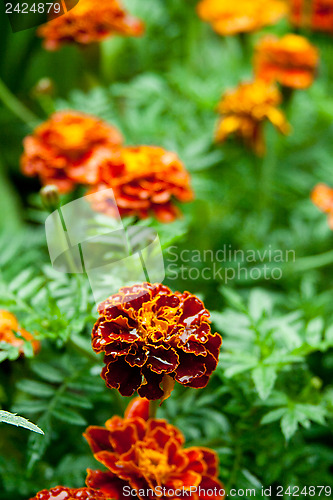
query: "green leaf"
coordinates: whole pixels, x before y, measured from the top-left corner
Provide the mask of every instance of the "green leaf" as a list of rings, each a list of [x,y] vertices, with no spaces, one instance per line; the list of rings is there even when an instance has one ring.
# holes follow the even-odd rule
[[[0,422],[2,422],[20,427],[22,427],[34,432],[41,434],[45,433],[36,425],[30,422],[30,421],[23,417],[19,416],[16,414],[12,413],[2,410],[0,410]]]
[[[47,363],[39,361],[35,361],[31,364],[31,368],[33,372],[43,379],[48,381],[52,383],[61,383],[64,379],[65,375],[61,370]]]
[[[287,411],[287,409],[285,408],[278,408],[278,409],[270,411],[265,415],[264,416],[261,421],[261,425],[265,425],[276,421],[280,419]]]
[[[291,409],[282,417],[281,422],[281,428],[282,432],[285,437],[285,438],[288,442],[293,435],[294,435],[297,430],[298,426],[298,420],[296,415],[294,409]]]
[[[321,341],[322,337],[322,332],[324,328],[324,323],[323,318],[319,317],[310,321],[307,326],[306,331],[306,340],[309,345],[314,346],[318,345]]]
[[[252,371],[252,378],[254,382],[256,388],[261,399],[263,400],[267,399],[271,392],[274,386],[277,376],[276,367],[264,365],[260,365]]]
[[[67,408],[61,407],[57,407],[59,408],[54,409],[52,413],[53,416],[60,420],[73,425],[77,425],[82,426],[87,425],[87,423],[85,419],[79,414],[75,411]]]
[[[22,391],[29,394],[37,397],[46,398],[53,396],[55,389],[51,386],[44,383],[32,380],[26,379],[21,379],[17,384],[17,388]]]

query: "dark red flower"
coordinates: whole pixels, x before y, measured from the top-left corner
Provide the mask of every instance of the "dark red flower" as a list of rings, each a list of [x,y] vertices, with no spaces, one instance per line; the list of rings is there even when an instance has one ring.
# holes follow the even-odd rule
[[[61,486],[58,486],[49,490],[43,490],[36,494],[37,495],[29,500],[33,500],[90,500],[109,500],[101,491],[97,491],[90,488],[86,488],[74,489]]]
[[[92,347],[96,353],[104,352],[105,366],[101,374],[108,387],[118,389],[123,396],[131,396],[137,390],[140,396],[153,400],[165,398],[170,390],[170,381],[176,381],[183,385],[196,388],[202,388],[206,386],[212,373],[217,366],[219,351],[222,340],[220,335],[211,333],[209,314],[201,300],[187,292],[173,292],[167,287],[161,284],[144,283],[130,287],[125,287],[98,306],[100,316],[93,329],[92,336]]]
[[[204,499],[208,497],[215,500],[224,498],[224,488],[218,479],[218,460],[215,452],[209,449],[200,447],[183,448],[184,442],[184,436],[177,428],[169,424],[164,420],[143,418],[136,413],[129,411],[125,419],[115,416],[106,422],[105,427],[90,426],[84,434],[95,456],[109,471],[92,470],[88,469],[87,485],[100,490],[116,500],[125,500],[127,491],[135,490],[138,497],[143,500],[149,500],[181,497],[185,496],[195,500]],[[145,400],[136,400],[135,407],[138,412],[147,416],[149,402]],[[172,495],[171,490],[179,492]]]

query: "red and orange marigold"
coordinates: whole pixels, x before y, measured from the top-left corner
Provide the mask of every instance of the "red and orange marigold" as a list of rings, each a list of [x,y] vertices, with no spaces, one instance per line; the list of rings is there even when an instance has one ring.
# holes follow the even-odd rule
[[[32,334],[21,328],[16,317],[11,313],[4,310],[0,310],[0,343],[6,343],[16,347],[21,355],[24,355],[24,346],[26,342],[30,342],[32,346],[34,354],[40,350],[40,343]],[[0,346],[0,352],[1,350],[1,344]]]
[[[263,130],[263,125],[265,121],[269,121],[282,133],[287,134],[290,128],[283,112],[278,107],[282,100],[281,94],[276,86],[272,85],[268,85],[265,81],[258,79],[252,82],[242,83],[235,89],[224,94],[218,107],[218,110],[221,115],[216,134],[216,142],[223,142],[231,135],[235,134],[243,140],[256,154],[261,155],[265,152],[265,146]]]
[[[271,35],[266,36],[261,39],[256,49],[255,68],[257,77],[270,82],[276,81],[283,85],[296,89],[304,89],[309,87],[312,83],[314,79],[318,65],[319,57],[317,49],[305,38],[301,36],[293,34],[288,34],[279,39],[275,36]]]
[[[233,35],[239,33],[250,32],[258,30],[265,26],[274,24],[287,14],[287,6],[284,0],[238,0],[234,3],[229,0],[202,0],[198,5],[198,11],[199,15],[203,20],[211,23],[215,31],[221,35]]]
[[[328,215],[328,222],[329,226],[333,231],[333,189],[325,184],[321,183],[316,185],[311,194],[311,200],[320,210]]]
[[[144,32],[144,24],[139,20],[127,13],[118,0],[80,0],[76,6],[65,14],[50,21],[39,28],[38,33],[44,40],[44,45],[47,50],[56,50],[65,44],[74,42],[85,45],[94,42],[98,42],[112,35],[139,36]]]
[[[180,214],[178,209],[172,201],[188,202],[194,197],[190,185],[190,177],[184,166],[176,154],[155,146],[139,146],[137,147],[123,147],[102,162],[100,166],[98,186],[93,187],[90,193],[97,193],[94,197],[94,208],[111,216],[118,210],[121,216],[132,215],[144,218],[151,214],[156,216],[161,222],[171,222]],[[112,188],[117,206],[115,206],[106,189]]]
[[[43,490],[36,494],[37,495],[29,500],[108,500],[109,498],[104,495],[101,491],[94,490],[90,488],[81,488],[77,489],[69,488],[61,486],[57,486],[49,490]]]
[[[113,150],[121,145],[122,137],[116,128],[93,116],[75,111],[61,111],[55,113],[45,122],[36,128],[33,134],[24,138],[24,153],[21,159],[22,172],[29,176],[39,176],[43,185],[51,184],[56,185],[62,193],[71,191],[77,183],[84,184],[94,184],[98,182],[99,166],[106,153],[110,156]]]
[[[333,34],[333,0],[289,0],[290,6],[290,22],[296,27],[302,27],[316,31],[321,31]]]
[[[124,419],[118,416],[114,416],[106,422],[105,427],[90,426],[86,431],[85,436],[93,452],[96,459],[106,467],[108,471],[88,470],[87,485],[100,490],[115,500],[121,500],[125,499],[124,488],[136,490],[137,497],[142,500],[149,498],[153,500],[171,498],[177,498],[167,492],[177,490],[181,499],[185,496],[195,500],[210,498],[214,500],[222,500],[224,496],[224,488],[218,479],[218,461],[216,453],[209,449],[201,447],[184,448],[184,436],[177,428],[160,419],[148,419],[148,400],[136,401],[134,414],[131,407],[126,413]]]
[[[187,292],[173,292],[167,287],[161,284],[145,283],[121,288],[118,293],[110,297],[98,306],[99,318],[94,326],[92,334],[92,347],[96,353],[103,352],[105,366],[101,374],[108,387],[118,389],[123,396],[131,396],[136,391],[143,397],[153,400],[169,397],[174,381],[189,387],[202,388],[206,386],[212,373],[216,368],[222,339],[220,335],[211,333],[209,314],[201,300]]]

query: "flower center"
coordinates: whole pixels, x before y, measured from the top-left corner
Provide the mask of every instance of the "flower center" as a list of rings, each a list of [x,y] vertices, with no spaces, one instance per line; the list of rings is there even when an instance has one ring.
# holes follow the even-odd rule
[[[154,479],[159,486],[165,483],[166,480],[172,470],[172,466],[169,465],[167,457],[164,453],[148,448],[138,449],[138,465],[144,476],[148,478]]]

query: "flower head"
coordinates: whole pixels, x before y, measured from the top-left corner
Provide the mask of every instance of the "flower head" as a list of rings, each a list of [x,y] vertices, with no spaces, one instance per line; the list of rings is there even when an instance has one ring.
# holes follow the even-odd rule
[[[105,354],[104,360],[105,366],[101,374],[108,387],[118,389],[123,396],[130,396],[137,390],[140,396],[153,400],[166,398],[174,381],[189,387],[202,388],[206,386],[212,373],[216,369],[221,341],[221,335],[211,333],[209,314],[201,300],[187,292],[173,292],[166,286],[159,284],[154,285],[144,283],[136,286],[122,288],[115,294],[99,305],[98,309],[100,316],[93,329],[92,336],[92,346],[95,352]]]
[[[333,189],[326,185],[322,183],[317,185],[316,185],[311,194],[311,200],[320,210],[328,215],[328,222],[329,226],[333,231]]]
[[[101,158],[105,156],[105,151],[109,156],[114,149],[120,146],[122,142],[121,134],[113,127],[107,123],[93,116],[74,111],[63,111],[55,113],[45,122],[36,128],[33,134],[24,138],[24,153],[21,159],[22,172],[30,176],[38,175],[44,185],[49,184],[56,185],[61,192],[67,192],[73,189],[77,183],[92,184],[98,182],[98,171]]]
[[[255,81],[241,84],[235,89],[224,94],[218,108],[221,117],[216,134],[216,140],[223,143],[229,135],[235,134],[241,138],[250,147],[259,155],[263,154],[265,150],[265,146],[263,134],[263,123],[268,120],[282,133],[287,134],[289,130],[289,125],[282,111],[277,108],[282,99],[278,88],[272,85],[268,85],[262,80],[255,80]]]
[[[296,27],[302,27],[318,31],[329,32],[327,33],[333,34],[333,0],[290,0],[290,19],[292,24]]]
[[[49,490],[43,490],[36,494],[37,495],[29,500],[109,500],[101,491],[97,491],[90,488],[81,488],[77,489],[69,488],[61,486],[58,486]]]
[[[183,202],[190,201],[193,196],[190,186],[190,178],[182,163],[175,153],[169,152],[159,147],[152,146],[123,147],[109,158],[105,159],[100,166],[99,183],[89,193],[100,193],[94,196],[94,209],[113,216],[116,208],[105,191],[108,188],[112,188],[120,215],[135,215],[141,218],[145,218],[151,213],[163,222],[169,222],[175,219],[179,213],[177,208],[173,203],[174,199]]]
[[[211,489],[216,492],[211,498],[216,500],[224,498],[223,485],[218,481],[217,474],[218,460],[215,452],[207,448],[197,447],[184,448],[184,437],[178,429],[163,420],[146,418],[148,401],[142,399],[137,406],[142,406],[142,416],[128,412],[125,419],[115,416],[106,422],[105,427],[90,426],[86,431],[85,436],[97,460],[107,467],[107,472],[88,470],[87,485],[99,489],[116,500],[123,499],[123,487],[136,490],[138,499],[146,500],[148,493],[150,500],[171,498],[167,493],[161,495],[162,489],[184,491],[187,496],[194,500],[205,499],[208,495],[206,490]],[[198,488],[196,493],[193,488]]]
[[[235,3],[228,0],[201,0],[198,6],[198,11],[199,15],[203,20],[211,23],[215,31],[221,35],[233,35],[239,33],[256,31],[265,26],[274,24],[287,14],[287,8],[286,3],[282,0],[237,0]]]
[[[312,83],[314,79],[318,65],[319,58],[317,49],[305,38],[301,36],[293,34],[288,34],[280,39],[271,35],[263,37],[260,41],[257,47],[255,63],[257,77],[270,82],[276,81],[285,86],[297,89],[304,89],[309,87]]]
[[[65,44],[74,42],[85,45],[94,42],[98,42],[112,35],[139,36],[143,33],[144,29],[143,23],[126,12],[118,0],[80,0],[76,6],[65,14],[50,21],[39,28],[38,33],[44,40],[44,45],[47,50],[56,50]]]
[[[13,346],[18,349],[20,354],[24,356],[24,348],[25,342],[31,342],[34,353],[37,353],[40,349],[40,342],[36,340],[32,334],[21,328],[18,322],[16,317],[11,313],[4,310],[0,310],[0,343],[4,343],[9,344]],[[1,345],[0,350],[1,352]]]

